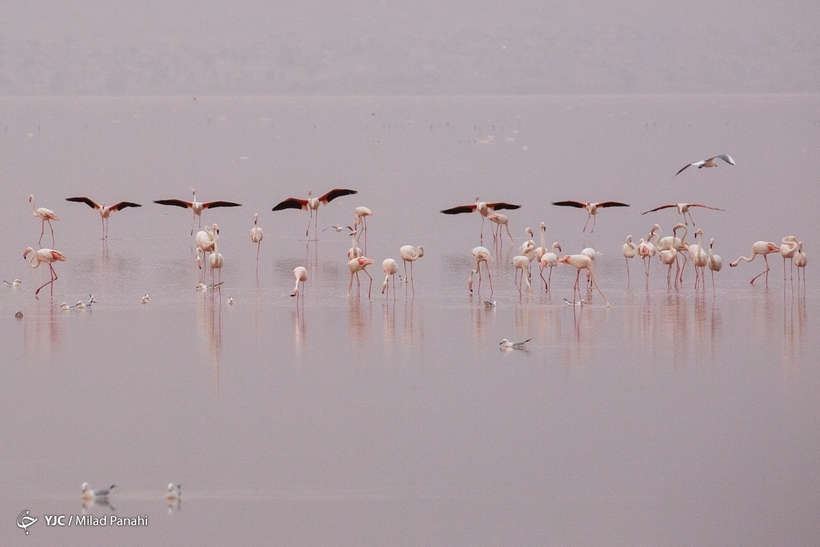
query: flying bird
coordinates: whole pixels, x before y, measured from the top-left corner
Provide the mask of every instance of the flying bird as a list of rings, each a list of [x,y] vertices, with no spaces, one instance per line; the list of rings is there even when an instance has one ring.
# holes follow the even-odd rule
[[[694,203],[676,203],[671,204],[667,204],[659,206],[641,213],[642,215],[664,209],[676,207],[679,214],[683,215],[685,224],[688,225],[686,218],[687,213],[689,215],[689,219],[692,220],[693,226],[696,226],[689,210],[692,207],[700,207],[712,210],[725,211],[722,209],[702,204]]]
[[[236,207],[242,205],[234,202],[220,200],[207,202],[200,202],[196,201],[196,191],[192,187],[193,201],[188,201],[177,199],[154,200],[154,203],[192,209],[194,214],[191,231],[191,235],[193,235],[193,224],[199,216],[199,226],[201,229],[201,214],[204,209],[223,207]]]
[[[482,220],[481,239],[483,242],[483,233],[484,219],[489,217],[490,213],[496,210],[513,210],[518,209],[522,206],[505,202],[487,202],[481,201],[478,195],[474,204],[457,206],[439,212],[450,215],[478,212],[482,215]],[[498,221],[503,219],[497,217],[494,221],[500,224]]]
[[[108,222],[111,212],[118,211],[130,207],[141,207],[141,204],[125,201],[120,202],[107,207],[105,203],[99,204],[87,197],[79,196],[75,197],[66,198],[66,201],[84,203],[96,210],[100,213],[101,217],[103,233],[103,239],[107,239],[108,235]]]
[[[614,201],[596,202],[592,202],[590,203],[572,200],[565,200],[567,201],[552,202],[553,205],[558,206],[566,206],[584,209],[588,212],[588,217],[583,229],[582,232],[585,232],[589,219],[593,218],[593,226],[590,233],[594,232],[596,218],[599,208],[616,207],[628,207],[629,204]]]
[[[307,210],[311,213],[305,237],[309,236],[310,220],[314,220],[314,230],[318,231],[318,209],[320,204],[326,205],[331,201],[339,197],[356,194],[358,190],[335,188],[319,197],[312,197],[312,190],[308,190],[308,196],[306,199],[290,197],[280,202],[271,209],[277,211],[287,209],[296,209]],[[314,211],[316,211],[315,220],[314,217]]]
[[[681,168],[673,177],[678,175],[689,167],[692,166],[698,167],[699,169],[704,168],[715,167],[717,166],[716,159],[720,159],[726,162],[731,165],[735,166],[735,161],[729,155],[721,154],[716,156],[703,160],[690,163]]]

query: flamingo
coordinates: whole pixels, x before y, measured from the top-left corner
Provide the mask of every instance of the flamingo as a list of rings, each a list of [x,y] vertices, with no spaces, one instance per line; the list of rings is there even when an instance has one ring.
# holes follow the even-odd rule
[[[171,504],[177,501],[181,498],[181,484],[169,483],[167,489],[166,497],[166,501]]]
[[[521,296],[522,293],[522,284],[519,280],[518,277],[519,269],[521,272],[521,278],[527,283],[528,289],[531,289],[531,285],[529,280],[529,276],[527,272],[530,262],[529,257],[522,255],[514,256],[511,262],[515,269],[515,282]]]
[[[357,233],[357,230],[353,229],[350,234],[351,236],[351,247],[348,251],[347,255],[348,259],[358,258],[364,256],[362,249],[357,246],[357,241],[356,237]]]
[[[533,339],[532,338],[522,341],[516,342],[512,342],[505,338],[498,344],[503,347],[499,349],[506,350],[512,349],[517,350],[526,350],[526,344]]]
[[[513,238],[509,228],[509,220],[508,216],[500,213],[489,213],[486,218],[490,221],[493,222],[497,225],[497,235],[494,229],[494,241],[499,237],[503,237],[501,230],[501,226],[505,227],[512,243]]]
[[[53,282],[59,279],[51,263],[57,261],[66,261],[67,259],[60,251],[44,248],[36,251],[31,247],[27,247],[24,252],[23,258],[26,259],[29,253],[33,253],[29,261],[30,268],[37,268],[42,263],[46,263],[49,267],[51,276],[49,281],[37,288],[34,294],[37,295],[44,286],[51,285],[51,293],[53,296]]]
[[[102,223],[103,235],[105,241],[108,237],[108,222],[111,212],[118,211],[130,207],[141,207],[141,205],[133,202],[123,201],[110,206],[106,206],[105,203],[99,204],[87,197],[77,196],[79,197],[74,197],[66,198],[66,201],[84,203],[93,209],[97,210],[100,214]]]
[[[535,249],[535,258],[539,263],[543,257],[548,251],[546,244],[546,235],[545,237],[546,229],[545,222],[541,222],[539,227],[540,231],[540,246]]]
[[[783,272],[784,283],[786,279],[786,259],[793,259],[798,247],[798,243],[795,236],[786,236],[781,240],[780,253],[783,258],[784,267]],[[792,282],[793,280],[793,269],[792,270]],[[793,267],[793,261],[791,266]]]
[[[368,297],[370,300],[372,285],[372,276],[364,269],[369,265],[373,263],[373,260],[365,257],[352,258],[348,263],[348,267],[350,272],[350,280],[347,295],[348,297],[352,286],[353,276],[362,270],[370,279],[370,283],[368,293]]]
[[[234,207],[241,206],[241,204],[233,202],[220,200],[207,202],[198,202],[196,199],[196,191],[192,187],[193,201],[188,201],[177,199],[173,199],[155,200],[154,203],[164,205],[175,206],[183,208],[190,208],[193,212],[193,219],[191,231],[191,235],[193,235],[193,228],[198,216],[199,220],[199,226],[201,229],[201,214],[204,209],[223,207]]]
[[[481,241],[483,242],[483,234],[484,218],[489,216],[490,213],[496,210],[513,210],[518,209],[522,206],[505,202],[487,202],[481,201],[477,195],[475,204],[457,206],[440,211],[441,213],[451,215],[466,213],[472,213],[478,211],[482,217]]]
[[[562,252],[561,246],[557,241],[552,244],[551,250],[545,253],[540,262],[541,269],[541,277],[545,284],[545,290],[549,293],[549,285],[551,282],[551,276],[552,270],[558,263],[559,256],[558,256],[557,252]],[[543,279],[543,267],[549,267],[548,281]]]
[[[111,492],[117,485],[113,484],[109,488],[97,490],[93,490],[89,488],[89,484],[87,482],[83,482],[81,487],[82,489],[82,498],[87,501],[92,500],[107,500]]]
[[[296,283],[295,284],[293,293],[290,296],[299,298],[300,293],[299,288],[299,284],[302,283],[302,290],[304,290],[304,284],[307,279],[307,270],[304,266],[299,266],[294,268],[293,272]]]
[[[739,256],[738,259],[730,263],[730,267],[736,267],[741,259],[749,263],[758,255],[762,255],[766,264],[766,269],[762,272],[751,279],[750,284],[753,284],[756,279],[762,275],[766,274],[766,286],[768,289],[768,273],[770,269],[767,258],[768,254],[776,252],[779,252],[779,247],[772,242],[758,241],[752,244],[752,251],[750,257]]]
[[[592,268],[593,260],[588,256],[584,254],[576,254],[572,255],[566,255],[560,258],[557,262],[568,264],[574,266],[577,270],[576,280],[573,291],[573,299],[577,290],[580,299],[581,293],[579,285],[580,273],[582,269],[586,269],[589,277],[600,294],[605,301],[607,309],[611,306],[599,287],[595,278]]]
[[[649,275],[649,271],[652,257],[657,253],[656,248],[651,241],[646,241],[640,237],[638,245],[638,254],[644,262],[645,273],[646,277],[646,285],[648,289]]]
[[[526,228],[526,232],[531,238],[527,240],[521,245],[520,255],[527,257],[528,263],[526,266],[526,272],[528,279],[531,278],[530,267],[530,263],[536,258],[537,250],[534,242],[532,238],[534,236],[533,232],[530,228]]]
[[[704,272],[708,262],[708,257],[706,251],[704,251],[702,243],[703,233],[701,229],[697,229],[695,235],[697,241],[696,245],[690,245],[688,249],[690,258],[693,262],[696,274],[695,289],[697,289],[699,282],[703,282]]]
[[[708,258],[707,265],[711,272],[712,279],[713,283],[713,296],[715,293],[715,283],[714,274],[722,269],[723,264],[720,256],[713,253],[714,238],[710,238],[710,244],[708,254]]]
[[[203,257],[207,258],[207,253],[212,253],[214,249],[214,244],[215,234],[210,226],[205,226],[205,228],[197,232],[195,236],[195,241],[197,245],[197,261],[201,269],[200,254],[202,252]],[[205,272],[203,268],[202,277],[204,279]],[[207,268],[207,262],[206,264],[206,270]]]
[[[690,219],[695,227],[695,223],[689,210],[692,207],[700,207],[712,210],[725,211],[722,209],[702,204],[694,203],[674,203],[670,204],[662,205],[641,213],[642,215],[664,209],[676,207],[679,214],[683,215],[684,220],[686,225],[688,225],[686,218],[687,213]]]
[[[477,271],[478,270],[472,269],[471,268],[468,278],[467,283],[468,281],[468,288],[471,294],[473,293],[473,278],[475,273],[476,275]]]
[[[357,237],[357,241],[361,236],[363,232],[365,235],[365,252],[366,250],[366,232],[367,228],[366,223],[366,219],[368,216],[372,216],[372,212],[368,207],[360,206],[355,208],[354,230],[358,230],[359,223],[362,227]]]
[[[677,263],[677,251],[674,247],[670,247],[672,248],[662,250],[658,253],[663,264],[668,265],[667,282],[667,287],[669,290],[670,286],[671,268],[673,263]],[[677,271],[676,270],[675,283],[676,289],[678,285]]]
[[[393,291],[395,299],[395,275],[398,271],[398,266],[396,261],[392,258],[388,258],[383,261],[382,267],[385,274],[385,279],[382,286],[382,295],[387,291],[389,292],[389,283],[392,276],[394,283],[394,289]]]
[[[312,190],[308,190],[308,196],[306,199],[290,197],[282,201],[272,208],[273,212],[286,209],[295,209],[308,210],[310,214],[310,218],[307,226],[305,238],[309,235],[310,220],[314,220],[314,231],[318,231],[318,209],[320,204],[326,205],[331,201],[339,197],[356,194],[357,190],[339,188],[335,188],[318,197],[312,197]],[[314,211],[317,212],[314,219]]]
[[[805,268],[808,262],[808,258],[806,253],[802,249],[802,242],[798,242],[798,249],[793,258],[793,263],[798,269],[798,288],[800,284],[801,274],[801,270],[803,270],[803,274],[802,277],[804,285],[805,283]]]
[[[628,276],[628,288],[630,283],[629,260],[633,259],[638,253],[638,248],[633,241],[632,235],[628,235],[625,242],[622,247],[622,253],[626,261],[626,265]]]
[[[726,162],[731,165],[735,166],[735,161],[728,155],[724,154],[720,154],[705,160],[698,161],[690,163],[681,168],[673,177],[676,176],[688,168],[692,166],[698,167],[699,169],[704,168],[715,167],[717,166],[716,159],[720,159]]]
[[[627,207],[630,205],[623,203],[614,201],[594,202],[584,202],[572,200],[567,200],[565,201],[552,202],[553,205],[558,206],[566,206],[585,209],[588,213],[588,217],[583,229],[582,232],[585,232],[589,219],[593,218],[593,226],[590,233],[594,232],[595,225],[598,209],[610,207]]]
[[[209,257],[209,263],[212,273],[212,282],[215,282],[214,278],[214,270],[219,269],[219,279],[221,284],[221,270],[224,265],[224,259],[218,248],[219,230],[217,224],[213,224],[213,250]]]
[[[472,278],[473,273],[478,273],[478,291],[480,294],[481,273],[480,266],[483,261],[487,270],[491,291],[491,295],[493,293],[490,270],[488,263],[492,258],[489,250],[482,246],[477,247],[473,248],[471,252],[476,262],[476,267],[471,273],[470,281]],[[471,283],[468,282],[471,288]]]
[[[401,257],[404,263],[405,279],[408,279],[407,272],[407,263],[410,262],[410,274],[409,278],[414,291],[414,286],[413,263],[418,259],[424,256],[424,250],[422,246],[414,247],[410,245],[404,245],[399,249]]]
[[[32,205],[32,215],[41,219],[41,234],[37,245],[41,244],[42,237],[44,233],[44,227],[46,222],[48,222],[51,230],[52,238],[52,245],[55,244],[53,228],[51,221],[54,220],[60,220],[52,210],[45,208],[36,208],[33,195],[31,193],[29,200]]]
[[[259,253],[261,245],[261,242],[264,236],[264,233],[261,227],[258,226],[258,213],[254,213],[254,225],[250,232],[250,238],[253,243],[257,244],[257,252],[256,256],[257,268],[257,274],[258,272],[258,265]]]

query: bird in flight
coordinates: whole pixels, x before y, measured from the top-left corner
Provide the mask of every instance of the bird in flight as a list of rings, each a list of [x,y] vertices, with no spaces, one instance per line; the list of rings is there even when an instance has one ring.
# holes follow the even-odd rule
[[[722,154],[703,160],[690,163],[681,168],[673,177],[676,176],[691,166],[699,167],[699,169],[704,168],[715,167],[717,166],[716,159],[720,159],[726,162],[731,165],[735,166],[735,161],[729,155],[725,154]]]
[[[107,239],[108,235],[108,222],[111,212],[118,211],[130,207],[141,207],[141,205],[136,203],[126,201],[122,201],[113,205],[107,206],[105,203],[99,204],[87,197],[81,196],[66,198],[67,201],[74,202],[84,203],[93,209],[98,210],[101,216],[103,232],[103,239]]]
[[[483,231],[484,219],[489,217],[493,211],[506,209],[511,210],[519,209],[521,205],[506,203],[508,202],[490,202],[480,201],[479,196],[476,196],[476,202],[473,204],[457,206],[440,211],[441,213],[451,215],[466,213],[472,213],[477,211],[481,214],[482,218],[481,241],[483,242]]]
[[[310,220],[314,220],[314,228],[315,232],[318,230],[318,209],[320,204],[327,204],[331,201],[339,197],[358,193],[357,190],[339,188],[335,188],[321,196],[317,197],[312,197],[312,190],[308,190],[308,195],[307,199],[290,197],[282,201],[272,208],[273,212],[286,209],[296,209],[307,210],[311,213],[305,237],[309,236]],[[316,217],[314,218],[314,211],[316,211]]]
[[[194,223],[199,216],[199,226],[201,230],[201,214],[204,209],[222,207],[234,207],[241,206],[241,204],[233,202],[220,200],[207,202],[200,202],[196,201],[196,191],[192,187],[193,201],[188,201],[176,199],[155,200],[154,203],[192,209],[194,214]],[[193,235],[193,223],[192,221],[191,235]]]
[[[596,202],[584,202],[572,200],[567,200],[565,201],[552,202],[553,205],[558,206],[566,206],[585,209],[588,213],[588,217],[586,222],[582,231],[585,232],[589,219],[593,218],[593,226],[590,233],[594,232],[594,231],[598,209],[610,207],[628,207],[629,204],[614,201]]]
[[[642,215],[664,209],[676,207],[679,214],[683,215],[686,226],[687,224],[686,215],[689,214],[689,219],[693,221],[693,226],[695,225],[694,221],[689,210],[692,207],[700,207],[712,210],[725,211],[722,209],[702,204],[694,203],[676,203],[671,204],[667,204],[656,207],[642,213]]]

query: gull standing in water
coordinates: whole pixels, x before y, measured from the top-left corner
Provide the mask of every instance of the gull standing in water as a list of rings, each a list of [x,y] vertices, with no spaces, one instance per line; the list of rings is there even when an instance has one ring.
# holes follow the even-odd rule
[[[526,344],[533,339],[531,338],[523,341],[517,342],[512,342],[505,338],[498,344],[503,347],[500,349],[509,349],[522,350],[526,349]]]
[[[82,485],[82,496],[83,500],[107,500],[111,492],[115,488],[116,484],[112,484],[109,488],[97,490],[93,490],[89,488],[89,484],[85,481]]]

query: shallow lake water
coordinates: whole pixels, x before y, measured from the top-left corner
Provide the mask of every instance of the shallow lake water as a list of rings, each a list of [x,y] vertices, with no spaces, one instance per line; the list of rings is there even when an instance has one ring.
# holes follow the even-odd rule
[[[770,277],[748,282],[765,267],[762,257],[730,269],[728,262],[749,253],[753,242],[793,235],[816,257],[820,167],[820,96],[461,97],[1,99],[0,128],[5,199],[0,202],[0,278],[23,281],[18,287],[0,287],[0,521],[0,544],[79,545],[91,542],[322,545],[813,545],[820,533],[820,369],[817,364],[820,298],[811,262],[800,284],[777,254],[769,255]],[[647,280],[639,257],[626,264],[620,250],[626,236],[645,237],[656,222],[668,236],[681,218],[673,208],[640,215],[661,204],[693,201],[725,210],[692,209],[706,246],[712,237],[725,267],[696,291],[690,262],[681,289],[667,288],[665,267],[655,257]],[[531,226],[539,245],[539,222],[546,223],[546,244],[559,241],[565,254],[596,248],[595,275],[610,307],[596,290],[588,306],[572,307],[575,268],[558,265],[547,293],[534,264],[532,289],[518,292],[511,263]],[[219,290],[199,291],[191,211],[151,203],[166,198],[190,199],[192,186],[199,200],[233,200],[242,207],[206,209],[202,224],[218,223],[224,264]],[[514,241],[493,241],[489,223],[482,239],[494,258],[474,295],[466,287],[483,224],[479,214],[441,215],[439,209],[474,203],[476,197],[523,205],[507,213]],[[29,199],[56,212],[53,246],[69,258],[53,266],[60,279],[35,297],[34,290],[49,279],[48,267],[29,268],[22,249],[37,246],[42,223],[32,215]],[[352,224],[357,205],[374,211],[358,244],[373,261],[371,298],[365,274],[347,297],[350,236],[324,227]],[[400,245],[423,245],[426,254],[413,265],[414,284],[396,283],[394,293],[381,295],[384,258],[399,259]],[[317,242],[305,211],[270,211],[283,198],[321,194],[335,187],[359,190],[319,208]],[[45,516],[148,517],[146,526],[48,526]],[[111,215],[107,242],[97,213],[69,196],[143,204]],[[550,201],[625,201],[631,207],[602,210],[591,233],[584,210],[551,206]],[[87,480],[94,489],[117,484],[108,502],[83,506],[79,486]],[[678,169],[723,152],[737,161],[710,169]],[[306,266],[309,279],[299,299],[292,297],[294,266]],[[265,233],[258,257],[249,236],[255,212]],[[168,482],[182,483],[182,502],[169,507],[164,495]],[[500,339],[530,340],[525,350],[500,349]],[[59,309],[91,295],[98,301],[91,309]],[[25,510],[38,519],[25,533],[17,524]],[[48,225],[41,246],[52,246]]]

